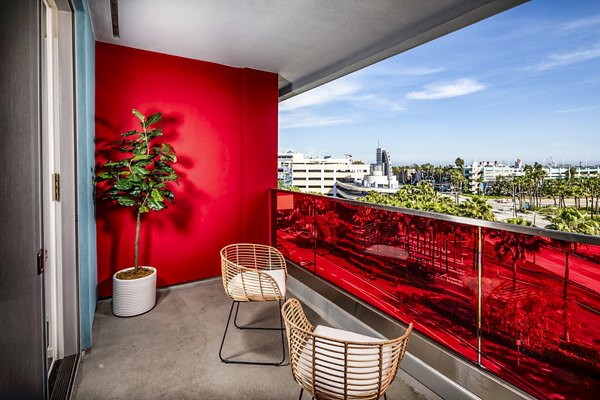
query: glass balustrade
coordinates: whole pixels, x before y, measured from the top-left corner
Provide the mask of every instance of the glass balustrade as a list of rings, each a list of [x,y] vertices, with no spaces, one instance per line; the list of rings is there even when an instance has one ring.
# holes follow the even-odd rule
[[[594,399],[600,392],[600,238],[565,234],[534,228],[527,228],[337,199],[321,196],[279,190],[274,192],[273,233],[277,246],[287,258],[404,323],[414,322],[416,330],[460,356],[539,398],[558,399]]]

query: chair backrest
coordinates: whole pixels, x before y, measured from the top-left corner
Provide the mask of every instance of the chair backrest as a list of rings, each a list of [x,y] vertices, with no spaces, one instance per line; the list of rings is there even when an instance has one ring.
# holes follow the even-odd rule
[[[369,341],[343,340],[316,333],[314,328],[306,317],[300,303],[295,299],[290,299],[283,305],[282,310],[290,352],[290,362],[294,379],[306,390],[318,399],[377,399],[383,395],[395,377],[401,361],[405,353],[412,327],[412,322],[403,336],[389,340],[373,339]]]
[[[287,269],[284,257],[276,248],[270,246],[250,243],[239,243],[226,246],[220,251],[223,284],[227,294],[235,301],[262,301],[283,299],[286,291],[281,286],[287,283]]]

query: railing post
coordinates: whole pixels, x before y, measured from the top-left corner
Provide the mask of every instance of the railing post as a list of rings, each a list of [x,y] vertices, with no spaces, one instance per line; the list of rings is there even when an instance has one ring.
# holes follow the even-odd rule
[[[478,298],[477,305],[477,341],[478,345],[477,354],[477,362],[480,367],[481,365],[481,354],[482,340],[481,336],[482,326],[482,267],[483,245],[483,241],[482,228],[479,226],[477,229],[477,270],[478,268],[477,293]]]
[[[317,227],[317,200],[316,196],[313,196],[313,224],[312,228],[313,246],[313,257],[314,273],[317,274],[317,234],[318,236]]]

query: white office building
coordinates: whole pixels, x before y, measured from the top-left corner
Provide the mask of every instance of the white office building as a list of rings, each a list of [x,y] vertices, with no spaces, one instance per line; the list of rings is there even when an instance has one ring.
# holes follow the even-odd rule
[[[364,176],[362,180],[362,185],[369,188],[390,189],[397,189],[399,188],[397,177],[393,174],[391,156],[387,149],[377,148],[376,151],[376,163],[370,165],[369,174]]]
[[[525,175],[521,161],[517,160],[513,166],[509,166],[495,161],[491,162],[489,161],[481,162],[475,161],[471,164],[464,167],[464,175],[468,182],[468,190],[471,192],[476,193],[479,185],[483,183],[484,187],[495,182],[498,176],[511,177]]]
[[[285,186],[294,186],[305,192],[314,192],[329,195],[333,195],[335,182],[341,179],[349,181],[361,181],[370,171],[370,166],[363,164],[353,164],[351,157],[341,158],[322,157],[316,158],[306,158],[303,153],[289,152],[278,154],[278,179],[283,182]]]
[[[479,185],[483,183],[484,188],[495,182],[497,177],[500,176],[511,178],[525,175],[524,166],[518,158],[513,166],[508,166],[495,161],[491,162],[490,161],[482,162],[475,161],[471,164],[464,167],[464,175],[469,183],[468,187],[471,192],[476,193]],[[546,173],[544,179],[548,180],[559,179],[567,179],[571,166],[564,165],[562,166],[544,166],[543,169]],[[579,178],[592,177],[600,175],[600,166],[575,166],[574,177]]]

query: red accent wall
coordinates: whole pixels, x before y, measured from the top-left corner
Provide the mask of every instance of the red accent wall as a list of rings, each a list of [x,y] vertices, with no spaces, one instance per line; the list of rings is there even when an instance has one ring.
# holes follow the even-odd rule
[[[97,42],[96,47],[96,163],[102,162],[111,157],[109,143],[126,131],[138,126],[130,111],[133,107],[144,113],[163,112],[163,140],[173,144],[179,160],[175,167],[181,178],[179,187],[175,187],[175,202],[166,210],[144,215],[140,243],[140,264],[158,268],[158,286],[166,286],[220,275],[219,249],[228,244],[238,242],[269,243],[269,189],[277,185],[277,75],[245,68],[237,68]],[[98,199],[96,205],[98,260],[98,289],[100,297],[110,296],[112,292],[112,274],[118,270],[132,265],[135,224],[133,209],[113,207]]]

